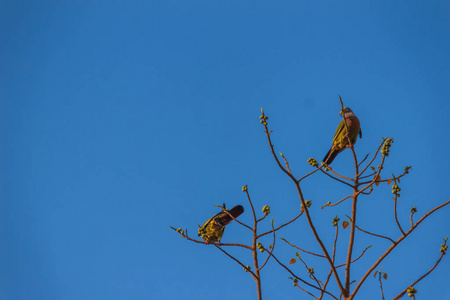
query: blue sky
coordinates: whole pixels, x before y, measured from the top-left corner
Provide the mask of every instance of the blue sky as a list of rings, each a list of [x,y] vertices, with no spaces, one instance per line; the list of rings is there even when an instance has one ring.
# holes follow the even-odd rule
[[[312,170],[306,161],[310,156],[320,160],[328,151],[339,117],[338,93],[361,121],[364,136],[355,146],[359,157],[374,152],[382,137],[392,136],[395,141],[385,169],[387,175],[400,173],[406,165],[413,165],[410,175],[401,181],[400,220],[406,228],[409,223],[409,208],[417,206],[419,216],[448,199],[449,96],[450,92],[450,4],[445,1],[379,1],[375,2],[347,1],[170,1],[0,1],[0,126],[2,135],[0,151],[0,299],[256,299],[253,279],[217,249],[180,240],[168,226],[188,228],[191,234],[218,209],[213,204],[243,205],[246,211],[239,219],[251,223],[250,208],[240,187],[247,184],[257,210],[269,204],[276,225],[294,216],[300,206],[294,187],[272,159],[259,118],[261,106],[269,116],[275,148],[285,154],[296,177]],[[444,208],[425,222],[381,265],[390,278],[384,282],[386,298],[391,298],[429,269],[438,258],[440,243],[450,233],[449,208]],[[333,237],[332,217],[348,214],[348,203],[336,209],[320,210],[322,203],[339,199],[350,191],[318,173],[303,184],[305,198],[314,200],[311,212],[325,241],[330,245]],[[384,185],[359,203],[361,227],[396,238],[400,234],[393,220],[390,188]],[[304,297],[287,278],[288,274],[272,261],[262,271],[265,299]],[[418,299],[448,299],[449,262],[446,257],[433,274],[418,285]],[[389,244],[358,234],[355,253],[373,244],[353,274],[360,275]],[[318,250],[304,218],[278,234],[310,250]],[[225,231],[223,242],[246,242],[250,237],[235,223]],[[378,282],[370,276],[357,299],[380,299]],[[350,151],[343,152],[333,163],[335,170],[352,175]],[[296,252],[278,240],[276,250],[287,262]],[[348,231],[341,231],[341,258],[347,249]],[[250,264],[251,257],[239,251],[235,254]],[[300,265],[293,265],[293,271],[307,277]]]

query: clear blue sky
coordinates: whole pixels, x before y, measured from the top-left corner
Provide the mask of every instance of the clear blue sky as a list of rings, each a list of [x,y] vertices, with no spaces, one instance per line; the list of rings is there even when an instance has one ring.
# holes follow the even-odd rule
[[[328,150],[339,119],[338,93],[361,120],[364,135],[355,148],[360,158],[376,149],[381,137],[393,136],[395,141],[386,166],[386,176],[400,173],[405,165],[413,165],[410,175],[401,182],[400,219],[405,228],[409,223],[409,208],[417,205],[419,216],[448,199],[450,60],[450,4],[446,1],[340,1],[0,1],[0,237],[0,300],[63,299],[255,299],[254,282],[247,273],[212,246],[200,246],[180,239],[168,226],[188,228],[191,234],[218,209],[213,204],[243,205],[246,211],[240,220],[251,223],[250,208],[240,187],[247,184],[258,211],[268,203],[277,225],[296,214],[299,204],[294,187],[273,161],[258,117],[262,106],[268,115],[276,149],[287,156],[297,177],[311,170],[306,160],[310,157],[321,159]],[[390,277],[384,284],[389,299],[429,269],[437,259],[441,242],[450,232],[448,207],[428,219],[381,267]],[[327,244],[332,242],[331,218],[337,213],[344,220],[348,204],[337,209],[320,210],[320,205],[343,197],[349,191],[318,173],[303,185],[305,197],[314,203],[311,211]],[[360,202],[360,226],[396,238],[400,234],[393,221],[391,190],[385,185]],[[272,261],[262,271],[265,299],[290,299],[304,296],[285,278],[289,275]],[[449,299],[450,263],[447,256],[433,274],[417,286],[418,299]],[[318,250],[304,219],[278,234],[306,248]],[[371,240],[360,234],[355,253],[376,242],[353,275],[358,275],[389,245],[383,241]],[[357,299],[380,299],[378,282],[370,276]],[[223,242],[246,241],[250,237],[234,223],[225,232]],[[333,163],[335,169],[350,175],[351,153],[346,150]],[[277,252],[287,260],[296,253],[278,241]],[[347,250],[348,232],[341,231],[341,256]],[[300,265],[292,266],[297,273],[307,277]],[[246,263],[251,264],[250,257],[238,252]]]

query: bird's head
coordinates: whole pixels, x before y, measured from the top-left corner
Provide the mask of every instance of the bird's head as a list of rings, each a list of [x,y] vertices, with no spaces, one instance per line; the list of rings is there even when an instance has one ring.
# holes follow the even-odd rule
[[[347,107],[344,107],[342,111],[340,113],[341,117],[345,112],[345,114],[352,113],[353,113],[351,109]]]

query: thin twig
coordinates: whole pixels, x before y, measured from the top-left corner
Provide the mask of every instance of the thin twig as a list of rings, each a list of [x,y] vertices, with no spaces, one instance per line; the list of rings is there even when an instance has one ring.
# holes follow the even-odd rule
[[[304,211],[301,211],[299,215],[298,215],[293,219],[282,225],[274,229],[274,231],[277,231],[282,228],[288,225],[296,220],[302,215]],[[271,231],[268,231],[257,236],[258,239],[263,236],[268,234],[272,233],[272,229]]]
[[[322,291],[322,290],[301,278],[296,275],[285,265],[278,260],[276,256],[272,253],[273,254],[270,254],[280,266],[281,266],[287,271],[295,278],[305,284],[311,287],[320,291]],[[332,294],[326,291],[324,291],[324,292],[332,297],[337,300],[338,298],[336,297]],[[267,252],[268,252],[266,248],[265,250]],[[308,294],[312,295],[311,293]]]
[[[331,204],[327,204],[327,206],[331,206],[329,207],[335,206],[339,204],[345,200],[352,197],[352,195],[348,195],[350,196],[347,196],[337,202],[333,204],[329,203]]]
[[[335,263],[336,245],[337,245],[338,235],[339,226],[337,224],[336,226],[336,233],[334,241],[333,248],[332,260],[333,264]],[[328,283],[330,279],[332,274],[332,270],[329,271],[331,272],[329,272],[326,280],[323,286],[323,290],[319,298],[319,300],[321,300],[322,299],[324,295],[324,290],[325,292]]]
[[[214,243],[213,245],[217,247],[218,249],[224,253],[229,257],[235,261],[250,273],[255,281],[258,280],[255,278],[257,278],[254,272],[246,268],[246,266],[241,262],[237,259],[221,248],[221,247]]]
[[[381,180],[374,180],[377,181],[379,183],[388,182],[394,180],[392,179],[383,179]],[[405,172],[395,178],[397,179],[401,178],[410,173]],[[360,179],[372,176],[374,176],[378,171],[373,174],[360,177]],[[366,182],[361,182],[360,185],[369,184],[367,183],[371,183],[374,181],[364,181]]]
[[[263,264],[259,269],[261,270],[266,264],[269,260],[270,256],[271,258],[271,254],[272,254],[275,247],[276,238],[275,234],[275,230],[273,226],[273,222],[272,220],[271,227],[272,225],[273,238],[273,242],[271,250],[267,258],[266,257],[266,261]]]
[[[405,235],[405,233],[402,228],[398,220],[397,211],[397,202],[398,194],[395,194],[394,201],[394,207],[395,219],[398,226],[403,235]]]
[[[261,280],[260,273],[260,269],[258,265],[258,256],[256,247],[257,241],[257,226],[258,222],[256,216],[255,210],[248,191],[247,187],[245,190],[247,197],[248,200],[251,207],[254,221],[253,232],[252,252],[255,271],[255,275],[254,279],[256,283],[258,300],[262,300]]]
[[[330,172],[334,174],[336,176],[340,178],[345,179],[350,181],[354,181],[354,179],[341,175],[333,171],[334,170],[330,167],[328,167]]]
[[[321,167],[316,167],[318,168],[305,175],[299,179],[298,180],[297,182],[299,182],[313,174],[318,171],[322,169],[324,165],[319,166]]]
[[[345,272],[345,290],[344,297],[348,296],[350,292],[350,278],[351,264],[353,248],[354,245],[356,220],[357,203],[358,197],[357,188],[355,187],[353,192],[352,211],[352,219],[350,231],[349,243],[348,247],[346,263]],[[356,186],[358,184],[357,177],[354,178],[356,178],[355,182]]]
[[[386,239],[390,241],[395,244],[395,241],[394,240],[390,238],[385,236],[372,233],[364,230],[355,225],[356,228],[361,231],[367,234],[382,238]]]
[[[358,165],[358,167],[361,166],[362,163],[369,157],[370,153],[368,153],[365,157]]]
[[[323,290],[322,287],[321,282],[317,280],[318,279],[314,276],[315,275],[310,273],[310,278],[311,278],[316,281],[317,285],[318,285],[319,289]],[[303,261],[298,253],[297,252],[298,256],[297,254],[298,259],[302,262],[309,274],[309,268],[305,261]]]
[[[351,264],[355,262],[361,258],[364,254],[371,246],[367,246],[369,247],[366,247],[363,251],[358,257],[351,261]],[[336,269],[342,267],[346,265],[344,262],[343,264],[341,264],[337,266],[336,265]]]
[[[379,151],[385,142],[387,138],[384,138],[383,140],[377,149],[372,159],[367,165],[358,175],[358,177],[362,175],[373,162],[377,156],[379,152]]]
[[[381,292],[382,300],[385,300],[383,291],[382,282],[382,275],[380,270],[379,275],[380,288]]]
[[[366,183],[368,183],[366,186],[359,190],[357,194],[363,193],[364,191],[372,186],[373,186],[374,183],[378,181],[378,178],[383,168],[386,156],[383,156],[380,165],[380,167],[376,173],[372,181],[367,182],[363,183],[358,183],[358,186],[360,186]]]
[[[321,169],[322,173],[323,173],[335,180],[347,185],[348,185],[348,186],[353,188],[354,186],[342,180],[331,175],[327,172]]]
[[[297,181],[293,175],[287,170],[283,167],[275,153],[273,145],[271,141],[270,134],[270,133],[268,129],[267,123],[265,124],[264,125],[265,131],[269,144],[272,154],[281,170],[289,176],[292,180]]]
[[[316,256],[323,258],[325,258],[325,256],[323,255],[317,254],[300,248],[299,247],[292,244],[287,241],[286,239],[282,238],[280,239],[286,242],[286,243],[292,247],[293,247],[303,252]]]
[[[369,174],[364,176],[360,176],[359,179],[363,179],[367,178],[372,177],[376,174],[376,171],[375,171],[371,174]],[[365,184],[365,182],[361,182],[360,184]],[[368,183],[371,181],[367,182]]]

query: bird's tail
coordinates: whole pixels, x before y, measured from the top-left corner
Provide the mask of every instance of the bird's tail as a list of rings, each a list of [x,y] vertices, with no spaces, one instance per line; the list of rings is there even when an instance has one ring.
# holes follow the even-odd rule
[[[239,216],[244,212],[244,208],[240,205],[237,205],[228,211],[229,214],[222,212],[220,216],[216,219],[216,221],[223,225],[226,225],[230,223],[233,219],[234,217],[235,219]],[[232,215],[233,217],[233,218],[231,217]]]
[[[324,158],[322,162],[328,165],[330,165],[333,161],[335,158],[340,152],[339,150],[333,149],[333,146],[328,152]]]

